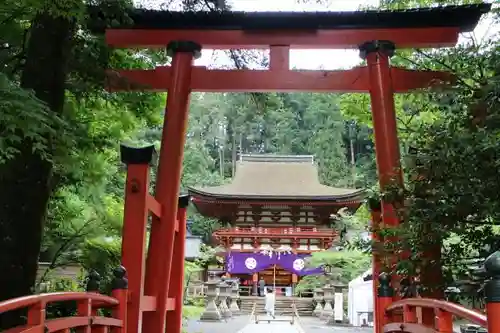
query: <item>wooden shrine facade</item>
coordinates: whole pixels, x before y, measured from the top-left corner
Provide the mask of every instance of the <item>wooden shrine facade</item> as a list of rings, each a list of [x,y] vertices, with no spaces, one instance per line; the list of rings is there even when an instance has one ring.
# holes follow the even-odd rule
[[[265,245],[275,247],[288,246],[295,251],[308,252],[329,248],[337,236],[339,231],[332,228],[338,212],[341,208],[353,212],[362,204],[364,190],[336,188],[323,185],[319,182],[318,173],[313,156],[251,155],[242,154],[238,162],[234,179],[229,184],[205,188],[190,188],[189,192],[196,207],[201,214],[217,219],[223,223],[226,227],[215,232],[214,236],[227,250],[246,251],[254,251]]]
[[[279,228],[273,227],[255,227],[245,228],[235,227],[233,228],[226,228],[215,231],[214,235],[221,245],[232,251],[250,252],[258,250],[263,245],[269,245],[273,247],[289,247],[298,253],[309,253],[323,249],[330,248],[335,240],[338,236],[338,232],[332,228],[300,227]]]
[[[308,254],[331,247],[338,238],[340,230],[335,226],[339,210],[354,212],[363,201],[364,190],[337,188],[322,185],[319,180],[318,173],[313,156],[251,155],[243,154],[237,164],[235,176],[231,183],[214,187],[189,189],[192,201],[200,213],[223,222],[224,227],[214,232],[213,237],[229,252],[258,252],[265,248],[282,249],[289,249],[296,254]],[[284,273],[280,273],[290,276],[293,283],[297,283],[297,277],[292,272]],[[254,275],[254,282],[258,276]]]

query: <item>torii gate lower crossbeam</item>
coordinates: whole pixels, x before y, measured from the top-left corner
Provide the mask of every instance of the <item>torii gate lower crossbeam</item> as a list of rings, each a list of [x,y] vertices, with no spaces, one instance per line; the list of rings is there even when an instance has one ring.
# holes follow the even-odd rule
[[[279,30],[272,17],[267,23],[274,26],[267,31],[247,31],[243,28],[228,30],[206,30],[198,34],[196,30],[149,30],[148,24],[153,25],[152,18],[137,16],[140,29],[111,29],[106,32],[108,44],[120,47],[159,46],[165,45],[172,56],[172,66],[147,71],[139,70],[120,71],[110,76],[109,89],[113,91],[130,90],[168,91],[167,104],[159,161],[155,198],[150,198],[146,188],[140,189],[145,196],[143,206],[149,202],[149,208],[156,213],[152,225],[147,260],[144,266],[144,248],[140,256],[130,253],[132,246],[125,246],[135,237],[135,249],[140,244],[144,247],[144,233],[138,231],[146,225],[136,226],[137,236],[130,236],[131,230],[124,234],[123,263],[128,270],[132,296],[129,305],[135,314],[145,312],[142,322],[130,315],[128,333],[146,332],[151,333],[180,333],[182,313],[182,268],[185,220],[185,206],[179,206],[178,198],[190,91],[291,91],[370,92],[375,139],[376,158],[380,185],[382,189],[394,184],[402,187],[402,178],[393,93],[428,87],[436,81],[451,80],[450,74],[439,72],[419,72],[391,67],[389,60],[395,49],[394,41],[405,47],[438,47],[455,45],[460,31],[472,28],[480,17],[479,11],[485,9],[479,6],[469,18],[463,7],[454,7],[445,13],[461,13],[459,18],[445,22],[436,18],[426,26],[430,16],[444,9],[436,9],[405,14],[408,20],[400,19],[395,28],[390,16],[381,16],[370,13],[355,14],[359,22],[381,18],[386,26],[379,29],[367,27],[348,30],[331,27],[330,32],[323,30]],[[294,47],[317,48],[359,48],[368,66],[345,71],[289,71],[289,50]],[[270,49],[270,69],[261,71],[236,70],[220,71],[193,67],[193,60],[204,47],[214,45],[223,48],[243,48],[266,47]],[[393,203],[381,202],[381,224],[395,226],[399,224]],[[375,295],[375,310],[376,332],[381,333],[379,322],[382,311]],[[132,209],[126,210],[124,229],[132,229]],[[380,265],[379,260],[374,260],[374,281],[377,281]],[[163,25],[169,24],[172,14],[167,14],[161,21]],[[393,281],[397,286],[397,277],[393,276]],[[135,219],[144,219],[143,213]]]

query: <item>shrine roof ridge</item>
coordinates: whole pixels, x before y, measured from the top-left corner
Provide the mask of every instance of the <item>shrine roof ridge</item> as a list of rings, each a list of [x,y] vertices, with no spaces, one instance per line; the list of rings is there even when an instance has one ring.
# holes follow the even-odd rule
[[[378,10],[335,12],[262,12],[204,11],[188,12],[153,10],[136,8],[131,10],[127,13],[132,22],[119,22],[110,29],[163,29],[172,30],[176,29],[187,30],[236,30],[251,31],[274,30],[330,30],[353,29],[387,29],[410,28],[449,27],[457,28],[462,32],[472,31],[477,24],[482,14],[489,12],[492,5],[487,3],[469,5],[443,6],[428,8],[420,8],[401,10]],[[93,31],[102,32],[106,29],[96,23],[105,16],[97,7],[91,7],[89,11],[90,17],[94,24]]]
[[[349,201],[360,202],[364,199],[365,189],[331,187],[321,184],[319,180],[317,166],[313,162],[312,156],[298,155],[300,156],[259,154],[254,155],[243,155],[241,160],[237,162],[235,175],[231,182],[223,185],[206,187],[191,187],[187,189],[191,195],[220,200],[232,200],[236,199],[245,200],[260,200],[287,201],[291,200],[300,201],[320,201],[343,202]]]
[[[240,154],[239,161],[242,162],[255,162],[266,163],[270,162],[277,163],[307,163],[314,164],[314,155],[287,155],[265,154]]]

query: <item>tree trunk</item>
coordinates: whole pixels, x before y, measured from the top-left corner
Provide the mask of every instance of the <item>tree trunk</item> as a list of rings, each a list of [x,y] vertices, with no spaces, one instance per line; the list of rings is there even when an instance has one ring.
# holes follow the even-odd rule
[[[25,140],[19,145],[20,153],[0,167],[0,236],[0,301],[30,294],[35,283],[44,221],[46,215],[47,205],[51,192],[50,180],[52,171],[52,164],[42,159],[40,155],[33,151],[31,142]],[[46,103],[52,112],[60,114],[64,104],[66,73],[66,66],[70,51],[74,24],[72,19],[51,16],[45,13],[39,13],[32,22],[25,66],[21,78],[21,87],[33,90],[38,98]],[[21,324],[22,320],[19,313],[10,312],[0,316],[0,330]]]

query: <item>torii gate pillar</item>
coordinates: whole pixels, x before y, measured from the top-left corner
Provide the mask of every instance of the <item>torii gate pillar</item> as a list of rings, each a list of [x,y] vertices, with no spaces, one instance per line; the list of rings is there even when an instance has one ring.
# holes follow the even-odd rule
[[[145,290],[146,294],[156,296],[156,311],[144,313],[143,327],[142,332],[180,332],[182,321],[184,244],[185,234],[185,210],[179,220],[178,215],[178,197],[179,193],[185,140],[187,127],[189,102],[191,91],[191,81],[193,60],[200,55],[201,45],[187,41],[171,41],[167,47],[167,51],[172,57],[172,73],[170,79],[170,88],[168,92],[162,135],[156,184],[156,199],[162,207],[161,218],[154,218],[151,228],[150,240],[146,265]],[[168,302],[173,299],[175,303],[172,307]],[[167,316],[169,325],[167,329],[166,324]],[[174,311],[168,311],[171,306]],[[175,273],[171,274],[174,266]]]
[[[370,86],[369,92],[371,101],[371,108],[375,142],[376,158],[379,182],[381,191],[387,190],[392,186],[402,189],[403,183],[395,109],[393,84],[391,76],[390,59],[393,55],[395,50],[395,44],[389,41],[371,41],[360,45],[360,57],[367,60]],[[381,218],[372,218],[372,227],[375,232],[380,229],[378,223],[382,222],[382,226],[391,227],[396,227],[400,224],[394,203],[381,201]],[[373,267],[374,299],[375,315],[383,314],[383,309],[377,309],[381,305],[378,301],[377,286],[381,266],[380,257],[374,253]],[[397,276],[392,275],[392,283],[398,290],[399,282]],[[374,318],[376,329],[380,318]],[[388,258],[390,262],[396,262],[397,258]],[[393,299],[398,299],[398,293],[394,293]],[[375,236],[374,240],[379,239]]]

